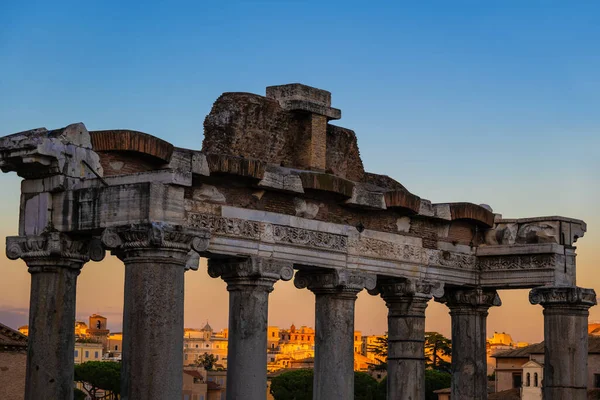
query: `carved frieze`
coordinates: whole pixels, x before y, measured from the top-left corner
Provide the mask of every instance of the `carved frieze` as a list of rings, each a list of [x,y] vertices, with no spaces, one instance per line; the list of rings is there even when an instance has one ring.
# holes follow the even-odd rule
[[[479,257],[478,260],[478,268],[483,271],[512,270],[521,270],[538,269],[553,268],[558,265],[564,265],[566,256],[558,254],[536,254],[534,255],[511,255],[501,256]]]
[[[401,243],[390,242],[372,238],[362,237],[352,241],[351,245],[356,253],[362,255],[370,257],[396,260],[417,263],[423,263],[423,249],[419,247]]]
[[[334,251],[347,251],[347,236],[329,233],[279,225],[273,225],[273,238],[275,242],[311,247],[321,248]]]
[[[540,304],[545,307],[556,305],[578,305],[590,307],[597,304],[595,291],[592,289],[577,287],[541,287],[539,288],[535,288],[530,291],[529,298],[531,304]]]
[[[356,293],[364,289],[371,290],[376,287],[376,276],[373,274],[362,273],[357,271],[341,270],[324,270],[327,272],[303,270],[299,270],[296,274],[294,281],[294,285],[299,289],[306,288],[316,293],[322,292],[345,291]]]
[[[17,236],[7,237],[6,244],[6,254],[9,259],[14,260],[20,258],[32,265],[47,262],[50,266],[53,260],[71,260],[71,263],[56,262],[57,266],[66,266],[68,264],[75,268],[79,268],[86,262],[90,260],[96,261],[100,261],[104,258],[105,252],[99,240],[94,238],[75,238],[63,233],[57,232],[49,232],[41,235],[31,236]]]
[[[253,240],[259,240],[261,236],[261,227],[260,222],[251,221],[234,218],[223,217],[215,215],[196,213],[189,213],[187,220],[188,224],[193,227],[207,229],[214,235],[221,235],[231,237],[238,237]]]
[[[452,253],[447,251],[428,249],[424,249],[427,265],[431,265],[442,266],[452,268],[472,270],[476,268],[477,264],[477,258],[473,255],[458,253]]]

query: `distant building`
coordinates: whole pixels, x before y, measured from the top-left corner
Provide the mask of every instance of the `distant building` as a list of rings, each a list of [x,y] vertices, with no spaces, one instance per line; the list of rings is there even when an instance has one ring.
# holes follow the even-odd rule
[[[184,359],[183,361],[184,365],[194,365],[205,353],[214,355],[216,359],[216,368],[220,367],[227,368],[227,363],[228,335],[226,330],[219,332],[214,332],[212,328],[208,323],[200,330],[188,328],[184,329]]]
[[[103,361],[103,347],[102,343],[89,341],[76,341],[74,349],[74,360],[75,364],[80,364],[89,361]]]
[[[516,349],[502,351],[493,355],[496,361],[495,376],[495,386],[496,392],[505,391],[511,389],[520,389],[522,396],[525,392],[529,399],[542,399],[534,396],[540,395],[543,382],[544,347],[544,342]],[[589,335],[588,360],[588,390],[600,388],[600,336]]]
[[[2,400],[22,400],[25,389],[26,366],[27,356],[27,337],[18,331],[12,329],[0,323],[0,390]]]
[[[201,368],[185,368],[183,372],[183,395],[182,400],[225,400],[225,387],[217,383],[213,380],[209,380],[209,373],[205,370]],[[212,375],[210,379],[214,379]]]

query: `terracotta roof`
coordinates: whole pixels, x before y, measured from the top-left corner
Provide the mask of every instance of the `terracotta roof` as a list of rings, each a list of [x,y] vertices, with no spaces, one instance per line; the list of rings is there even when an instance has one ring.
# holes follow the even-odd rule
[[[203,379],[202,373],[201,375],[197,370],[184,370],[183,372],[188,375],[193,376],[193,377]]]
[[[544,342],[539,343],[524,347],[510,350],[501,351],[497,353],[492,355],[492,357],[497,358],[529,358],[529,355],[534,354],[544,354]],[[594,336],[588,336],[588,354],[600,354],[600,337]]]
[[[207,389],[210,390],[220,390],[221,388],[221,386],[215,382],[211,381],[208,381],[207,384]]]
[[[0,351],[4,351],[8,350],[12,351],[17,350],[25,350],[27,347],[27,337],[19,332],[7,326],[0,323]]]

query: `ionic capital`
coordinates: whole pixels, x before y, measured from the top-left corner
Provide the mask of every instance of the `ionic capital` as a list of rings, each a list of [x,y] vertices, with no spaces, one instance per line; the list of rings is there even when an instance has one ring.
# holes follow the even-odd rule
[[[8,259],[15,260],[21,258],[28,264],[30,272],[38,272],[39,268],[45,269],[52,267],[63,267],[79,269],[89,260],[100,261],[104,258],[105,252],[99,240],[95,238],[75,238],[60,232],[48,232],[41,235],[31,236],[17,236],[7,237],[6,242],[6,254]]]
[[[485,289],[479,288],[467,289],[446,289],[445,294],[435,301],[446,304],[452,311],[469,310],[483,310],[487,311],[489,307],[501,305],[501,300],[496,290]]]
[[[371,290],[376,287],[376,275],[356,271],[342,270],[330,270],[316,271],[301,270],[296,273],[294,284],[298,289],[307,288],[317,294],[347,292],[354,295],[364,289]]]
[[[539,287],[531,290],[529,296],[530,303],[535,305],[539,304],[546,308],[558,307],[567,308],[582,308],[587,309],[597,304],[595,291],[592,289],[577,287]]]
[[[198,253],[205,251],[208,248],[210,236],[210,232],[205,229],[193,229],[177,226],[159,223],[149,223],[147,224],[137,224],[105,229],[102,235],[101,240],[105,247],[119,254],[124,251],[130,250],[151,249],[158,249],[175,250],[187,253],[194,251]]]
[[[391,278],[387,279],[378,279],[377,286],[368,292],[373,295],[380,294],[384,300],[391,299],[398,297],[420,297],[428,300],[434,297],[439,298],[443,296],[444,292],[444,284],[441,282],[432,282],[427,280],[407,278]]]
[[[294,272],[292,263],[261,257],[251,257],[249,258],[239,259],[235,258],[229,259],[209,259],[208,264],[208,273],[212,278],[216,278],[220,277],[228,283],[228,290],[233,290],[245,286],[261,286],[267,288],[268,291],[272,290],[274,283],[279,280],[289,281],[293,276]]]

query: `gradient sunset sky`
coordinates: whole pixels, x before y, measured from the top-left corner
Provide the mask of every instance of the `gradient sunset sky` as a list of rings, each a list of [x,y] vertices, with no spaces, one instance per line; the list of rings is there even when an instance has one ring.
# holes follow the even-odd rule
[[[392,176],[414,193],[433,202],[465,201],[488,204],[505,217],[560,215],[583,219],[588,223],[588,233],[577,242],[578,285],[600,290],[600,100],[600,1],[521,1],[492,2],[470,1],[369,2],[281,1],[143,2],[125,5],[118,1],[86,2],[1,2],[0,10],[0,136],[38,127],[56,128],[82,120],[90,130],[125,128],[150,133],[183,148],[201,149],[204,119],[216,97],[229,90],[264,94],[265,86],[298,82],[332,91],[333,106],[342,109],[343,119],[334,123],[355,130],[366,170]],[[119,260],[108,255],[104,262],[86,264],[79,278],[77,309],[78,320],[96,312],[108,316],[111,330],[121,330],[124,270]],[[208,320],[216,330],[227,326],[228,296],[223,281],[207,277],[205,261],[199,271],[186,273],[185,326],[200,327]],[[510,332],[515,340],[533,342],[543,338],[542,307],[528,304],[528,291],[500,292],[504,306],[489,310],[488,337],[495,331]],[[27,323],[30,279],[23,262],[6,260],[2,243],[0,259],[0,322],[15,328]],[[314,296],[307,290],[296,290],[291,282],[278,282],[271,296],[269,324],[287,328],[290,324],[314,326]],[[0,237],[17,234],[19,178],[12,174],[0,175]],[[386,331],[386,309],[381,299],[361,293],[357,302],[356,328],[367,335]],[[450,319],[445,306],[431,302],[427,312],[427,328],[450,336]],[[600,320],[600,306],[590,310],[590,320]]]

